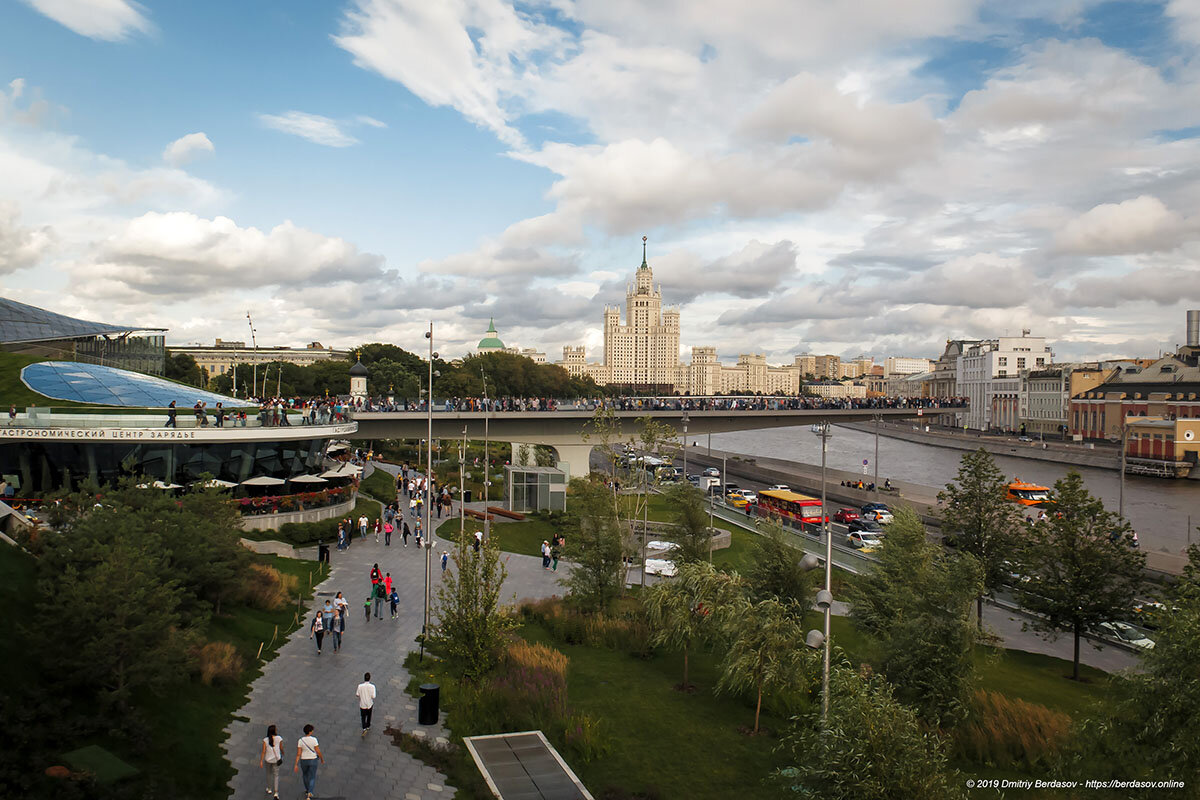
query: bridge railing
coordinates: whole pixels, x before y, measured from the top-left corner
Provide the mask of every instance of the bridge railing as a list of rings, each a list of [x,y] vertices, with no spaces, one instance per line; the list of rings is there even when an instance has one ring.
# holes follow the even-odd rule
[[[967,407],[966,398],[822,398],[806,396],[788,396],[723,395],[719,396],[655,396],[590,399],[516,398],[448,398],[434,401],[433,412],[494,412],[593,411],[599,408],[609,408],[615,411],[709,411],[850,410],[923,410],[962,409]],[[391,412],[428,413],[425,403],[391,403],[373,400],[355,413]]]

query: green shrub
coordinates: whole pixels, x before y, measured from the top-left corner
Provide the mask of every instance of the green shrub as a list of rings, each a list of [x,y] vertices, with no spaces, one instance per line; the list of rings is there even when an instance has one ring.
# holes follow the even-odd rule
[[[241,599],[248,605],[261,610],[271,611],[279,609],[288,603],[289,599],[295,596],[299,580],[295,575],[285,574],[268,565],[262,564],[251,564],[244,574],[240,588]]]
[[[1011,698],[996,692],[978,690],[973,695],[968,718],[954,734],[954,746],[958,755],[974,762],[1001,768],[1021,768],[1028,770],[1050,766],[1066,744],[1072,721],[1069,716],[1037,704]]]
[[[234,683],[240,675],[243,668],[243,658],[232,644],[220,641],[207,643],[197,651],[196,655],[202,683],[208,685],[215,683]]]
[[[543,624],[555,639],[565,644],[582,645],[625,652],[640,658],[649,658],[654,652],[650,627],[640,602],[632,598],[616,602],[609,613],[586,614],[557,596],[523,603],[519,610],[525,618]]]

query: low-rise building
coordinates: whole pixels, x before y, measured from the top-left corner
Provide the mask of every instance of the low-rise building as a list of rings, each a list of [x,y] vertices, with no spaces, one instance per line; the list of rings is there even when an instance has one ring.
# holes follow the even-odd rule
[[[803,393],[830,399],[859,398],[865,398],[867,394],[867,388],[865,384],[860,383],[829,381],[823,381],[803,384]]]
[[[968,399],[968,410],[959,417],[963,427],[978,430],[995,430],[1016,431],[1019,425],[1020,374],[1022,370],[1041,370],[1052,362],[1053,353],[1043,337],[1032,337],[1026,329],[1020,337],[1001,337],[977,342],[966,346],[956,361],[956,394]]]
[[[1064,438],[1069,430],[1068,418],[1071,398],[1075,395],[1093,388],[1111,377],[1114,370],[1097,363],[1069,363],[1050,366],[1041,370],[1027,370],[1021,373],[1021,382],[1019,398],[1019,411],[1020,431],[1031,436],[1059,436]]]
[[[1200,418],[1170,419],[1158,416],[1131,416],[1126,418],[1126,471],[1130,473],[1169,477],[1189,477],[1200,479]]]
[[[193,345],[181,346],[168,346],[167,350],[171,355],[184,354],[190,355],[201,369],[205,370],[210,377],[230,373],[236,364],[261,365],[280,362],[306,366],[322,361],[336,359],[349,360],[350,351],[323,347],[320,342],[313,342],[303,347],[247,347],[245,341],[228,341],[217,338],[212,346]]]
[[[930,359],[909,357],[886,357],[884,365],[884,373],[886,377],[895,374],[909,375],[925,373],[930,371],[933,363]]]

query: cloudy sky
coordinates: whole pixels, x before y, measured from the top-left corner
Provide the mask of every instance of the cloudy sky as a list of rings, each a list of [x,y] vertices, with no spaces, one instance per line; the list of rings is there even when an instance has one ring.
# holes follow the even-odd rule
[[[647,234],[651,264],[668,300],[682,305],[683,346],[716,345],[725,361],[751,350],[781,362],[802,351],[937,356],[946,338],[1018,334],[1024,326],[1051,339],[1060,358],[1154,354],[1182,340],[1185,308],[1200,306],[1200,0],[1153,2],[918,0],[543,0],[513,5],[499,0],[355,0],[323,3],[0,0],[0,285],[5,296],[83,318],[169,327],[171,343],[248,338],[248,310],[264,344],[391,342],[416,350],[431,319],[444,355],[460,354],[481,337],[491,315],[507,344],[538,347],[557,359],[564,344],[583,342],[597,358],[602,306],[621,302]]]

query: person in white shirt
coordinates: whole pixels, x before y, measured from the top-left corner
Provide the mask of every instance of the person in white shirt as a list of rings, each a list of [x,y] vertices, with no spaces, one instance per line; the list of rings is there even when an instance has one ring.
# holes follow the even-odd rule
[[[362,731],[361,735],[365,736],[370,727],[374,702],[376,697],[376,686],[370,682],[371,675],[368,671],[364,676],[363,682],[358,685],[356,692],[359,702]]]
[[[272,724],[267,728],[267,736],[261,741],[260,756],[260,768],[265,767],[267,784],[266,794],[278,800],[279,770],[282,759],[282,737],[278,736],[276,725]]]
[[[365,539],[367,535],[367,531],[369,523],[368,517],[364,514],[358,520],[358,524],[360,531],[360,538]]]
[[[298,740],[296,760],[294,766],[294,772],[302,772],[302,778],[306,794],[306,800],[311,800],[315,792],[318,764],[324,764],[324,759],[318,741],[313,734],[315,730],[314,725],[306,724],[303,729],[304,735]]]

